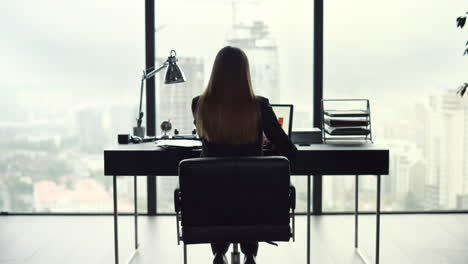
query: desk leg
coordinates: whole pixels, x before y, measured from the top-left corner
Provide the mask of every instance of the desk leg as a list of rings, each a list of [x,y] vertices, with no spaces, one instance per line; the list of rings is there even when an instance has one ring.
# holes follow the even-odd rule
[[[378,264],[380,264],[379,263],[380,255],[379,257],[380,249],[380,213],[381,193],[381,175],[377,175],[377,195],[376,214],[376,240],[375,263]]]
[[[139,245],[138,240],[138,213],[137,194],[137,176],[134,176],[134,225],[135,231],[134,229],[135,237],[135,249],[138,249]]]
[[[118,221],[117,217],[118,217],[117,197],[117,187],[116,178],[117,178],[114,174],[113,179],[113,207],[114,227],[114,244],[115,260],[115,264],[118,264],[119,262],[118,247]]]
[[[380,214],[381,192],[381,175],[377,175],[377,182],[376,205],[376,237],[375,260],[375,264],[379,264],[380,262]],[[358,217],[357,219],[358,211],[358,177],[356,174],[356,202],[355,207],[356,205],[355,218],[355,244],[356,250],[359,256],[360,256],[364,263],[369,263],[366,258],[361,252],[358,247],[357,241],[357,237]]]
[[[359,177],[357,174],[355,177],[355,248],[358,248],[358,239],[359,233],[358,229],[359,225],[359,217],[358,219],[359,211],[359,205],[358,207],[359,199]]]
[[[184,260],[184,264],[187,264],[187,246],[185,242],[183,243],[183,247],[184,257],[183,255]]]
[[[311,206],[311,175],[307,175],[307,264],[310,264],[310,220],[311,214],[310,210]]]

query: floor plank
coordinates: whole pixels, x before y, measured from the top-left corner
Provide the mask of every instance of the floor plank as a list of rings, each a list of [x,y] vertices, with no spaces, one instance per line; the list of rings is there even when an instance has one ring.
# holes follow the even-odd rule
[[[57,263],[113,263],[114,256],[113,245],[113,221],[111,216],[0,216],[0,263],[16,264]],[[391,263],[464,264],[468,263],[468,215],[460,214],[449,214],[445,215],[382,215],[381,263]],[[332,216],[312,216],[311,227],[311,263],[330,264],[362,264],[354,249],[354,216]],[[183,263],[182,246],[177,246],[174,217],[140,217],[140,248],[134,260],[134,264],[153,263]],[[282,243],[277,247],[263,243],[260,244],[258,263],[306,263],[306,218],[301,216],[296,218],[296,242]],[[360,216],[360,248],[373,260],[375,241],[375,216]],[[120,257],[122,262],[128,258],[134,245],[133,218],[128,216],[119,217],[120,233]],[[211,253],[209,245],[190,245],[188,249],[189,263],[211,263]]]

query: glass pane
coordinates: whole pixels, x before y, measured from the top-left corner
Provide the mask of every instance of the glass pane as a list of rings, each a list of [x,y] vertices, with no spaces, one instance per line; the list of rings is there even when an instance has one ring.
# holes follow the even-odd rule
[[[158,176],[157,179],[157,213],[175,213],[174,208],[174,191],[179,185],[178,180],[178,176]]]
[[[429,1],[378,1],[364,0],[350,1],[339,0],[325,3],[325,48],[324,91],[326,99],[343,98],[370,98],[373,137],[376,144],[390,148],[390,175],[382,179],[382,209],[387,211],[442,210],[456,210],[468,208],[467,200],[468,194],[468,122],[468,110],[466,98],[457,97],[456,88],[467,81],[468,61],[462,55],[466,41],[466,34],[456,28],[456,17],[466,12],[466,1],[456,0],[448,2]],[[346,177],[326,177],[324,187],[324,209],[330,211],[352,210],[354,206],[354,177]],[[375,208],[375,177],[365,176],[361,185],[361,200],[364,208]]]
[[[111,178],[103,176],[103,149],[117,143],[117,133],[129,133],[135,122],[139,91],[139,80],[144,61],[144,3],[127,1],[82,1],[20,0],[3,2],[0,12],[0,28],[3,35],[0,44],[1,69],[0,86],[2,101],[0,105],[0,151],[0,210],[14,212],[110,212],[112,208]],[[131,198],[133,181],[129,179],[119,179],[120,194],[123,201]],[[140,193],[146,196],[146,188],[139,184],[145,191]]]
[[[202,93],[209,79],[213,62],[218,51],[226,45],[237,46],[245,51],[249,59],[254,92],[269,98],[271,103],[294,104],[294,117],[293,128],[312,128],[313,97],[312,93],[313,51],[313,1],[293,0],[286,2],[277,0],[239,1],[225,1],[205,0],[201,1],[183,0],[157,0],[156,5],[156,44],[157,66],[161,65],[172,49],[176,50],[180,65],[187,78],[187,82],[175,85],[163,85],[164,73],[157,75],[157,130],[162,120],[171,120],[172,128],[177,130],[182,134],[190,134],[194,128],[191,107],[192,98]],[[164,189],[165,179],[158,177],[158,188]],[[161,204],[157,210],[162,212],[166,210]],[[171,205],[167,210],[173,210]],[[173,194],[167,194],[168,198]]]
[[[208,0],[202,1],[180,0],[171,1],[159,0],[156,4],[156,43],[157,65],[161,65],[172,49],[176,50],[180,65],[187,77],[187,82],[175,85],[163,85],[163,73],[157,75],[157,126],[163,120],[170,119],[174,127],[182,133],[189,133],[193,128],[193,120],[190,107],[192,98],[203,91],[208,81],[215,56],[220,49],[227,45],[237,46],[246,52],[250,62],[254,90],[256,94],[268,97],[271,103],[289,103],[294,104],[295,109],[294,128],[312,128],[312,81],[313,45],[312,41],[313,25],[313,1],[293,0],[286,4],[282,1],[220,1]],[[288,23],[282,23],[286,19]]]
[[[307,176],[305,175],[302,175],[298,176],[293,176],[291,177],[291,181],[292,185],[294,185],[296,189],[296,213],[303,213],[307,212]],[[311,175],[311,209],[312,211],[313,196],[312,192],[313,188],[313,177]]]

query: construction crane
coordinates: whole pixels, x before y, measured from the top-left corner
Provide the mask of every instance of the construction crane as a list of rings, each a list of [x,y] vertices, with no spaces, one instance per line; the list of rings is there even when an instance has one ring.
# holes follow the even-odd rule
[[[250,4],[256,6],[258,6],[260,2],[259,0],[229,0],[228,3],[231,3],[232,13],[232,24],[233,26],[237,25],[237,8],[238,4]]]

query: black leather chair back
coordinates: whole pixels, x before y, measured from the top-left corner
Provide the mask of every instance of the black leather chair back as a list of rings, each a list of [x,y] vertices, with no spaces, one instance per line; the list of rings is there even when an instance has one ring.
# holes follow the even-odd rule
[[[231,157],[227,158],[199,158],[183,160],[179,165],[179,175],[181,198],[182,234],[185,243],[232,242],[255,241],[288,241],[291,235],[289,224],[290,196],[289,198],[290,176],[289,161],[284,157]]]

